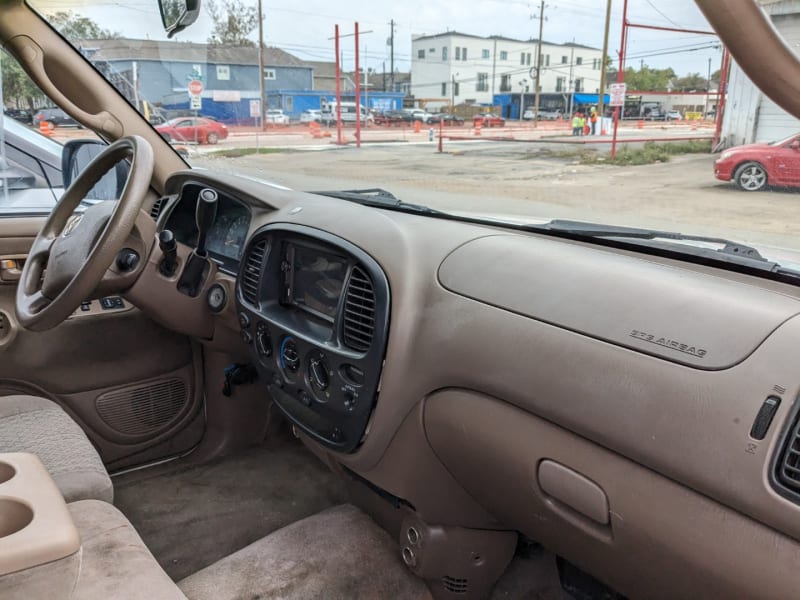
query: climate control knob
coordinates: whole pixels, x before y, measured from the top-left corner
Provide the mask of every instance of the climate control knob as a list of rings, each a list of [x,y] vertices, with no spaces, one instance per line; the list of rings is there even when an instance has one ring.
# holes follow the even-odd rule
[[[308,363],[308,371],[309,379],[313,387],[319,391],[324,391],[329,387],[330,383],[329,368],[324,355],[320,352],[314,352],[309,356]]]
[[[282,368],[289,373],[295,373],[298,371],[300,364],[300,357],[295,343],[293,339],[287,336],[282,342],[280,350],[280,360]]]

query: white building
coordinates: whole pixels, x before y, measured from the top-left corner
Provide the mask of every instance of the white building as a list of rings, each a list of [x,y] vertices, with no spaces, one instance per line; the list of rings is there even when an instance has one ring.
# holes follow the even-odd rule
[[[432,35],[413,35],[412,40],[411,91],[416,99],[439,100],[443,103],[492,104],[495,94],[528,92],[532,96],[525,101],[526,106],[533,104],[537,50],[537,40],[518,40],[498,36],[484,37],[454,32]],[[542,93],[566,93],[570,91],[596,93],[599,87],[602,62],[602,50],[578,44],[559,44],[542,41],[542,68],[540,84]]]
[[[723,116],[722,141],[726,147],[756,142],[766,142],[780,139],[800,131],[800,121],[787,113],[768,98],[755,86],[734,61],[732,61],[727,90],[727,97]],[[800,0],[762,0],[761,4],[770,16],[775,27],[784,38],[787,46],[796,52],[800,44]]]

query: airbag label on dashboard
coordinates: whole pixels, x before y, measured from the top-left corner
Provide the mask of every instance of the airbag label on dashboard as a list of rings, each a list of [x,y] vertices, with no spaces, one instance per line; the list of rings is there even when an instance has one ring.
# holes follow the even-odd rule
[[[631,337],[674,350],[700,358],[704,358],[707,354],[707,350],[699,347],[684,343],[665,337],[660,337],[656,335],[637,330],[632,330],[629,337]]]

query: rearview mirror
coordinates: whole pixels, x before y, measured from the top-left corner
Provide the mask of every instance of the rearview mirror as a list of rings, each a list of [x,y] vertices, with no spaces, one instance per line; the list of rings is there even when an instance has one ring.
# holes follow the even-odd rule
[[[159,5],[163,26],[168,38],[172,38],[176,34],[194,23],[199,16],[200,8],[200,0],[159,0]]]
[[[106,144],[101,140],[93,139],[68,140],[64,146],[62,156],[62,174],[64,189],[68,188],[72,182],[88,165],[96,157],[106,148]],[[129,165],[126,161],[120,161],[116,166],[102,177],[86,196],[85,200],[115,200],[121,196],[128,175]]]

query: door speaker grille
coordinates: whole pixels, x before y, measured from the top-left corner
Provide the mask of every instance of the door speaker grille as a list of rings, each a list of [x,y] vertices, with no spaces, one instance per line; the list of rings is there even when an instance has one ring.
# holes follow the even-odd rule
[[[99,415],[104,422],[117,432],[130,435],[138,435],[151,434],[163,428],[173,420],[187,404],[188,398],[185,381],[174,378],[145,385],[117,390],[99,396],[96,401],[96,407]]]
[[[467,594],[469,587],[467,578],[458,578],[446,575],[442,577],[442,582],[445,589],[452,594],[459,595]]]

